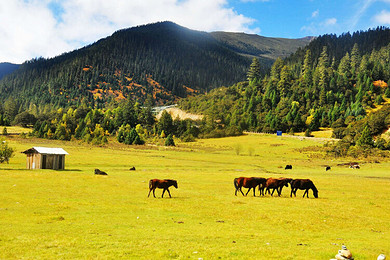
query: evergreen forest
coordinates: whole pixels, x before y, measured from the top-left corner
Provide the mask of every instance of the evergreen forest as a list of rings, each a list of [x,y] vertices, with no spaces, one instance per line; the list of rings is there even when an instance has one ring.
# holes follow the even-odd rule
[[[79,139],[97,144],[104,144],[109,136],[115,136],[118,141],[128,144],[142,144],[154,138],[179,137],[186,141],[192,141],[196,138],[218,137],[239,135],[246,131],[273,133],[280,131],[289,133],[304,132],[309,136],[311,132],[323,128],[333,128],[333,136],[343,140],[331,151],[337,155],[346,155],[354,145],[390,149],[390,142],[377,137],[374,143],[372,139],[387,130],[390,123],[390,89],[388,85],[390,78],[390,29],[381,27],[363,32],[347,33],[340,35],[325,35],[318,37],[288,57],[276,59],[271,68],[267,68],[263,60],[253,57],[252,63],[242,56],[221,47],[214,39],[210,45],[209,34],[191,31],[170,23],[159,23],[148,27],[145,34],[145,27],[138,27],[117,32],[112,36],[80,50],[51,59],[38,59],[25,63],[16,72],[5,77],[0,83],[0,89],[4,103],[0,107],[0,125],[15,124],[34,127],[33,134],[38,137],[64,140]],[[180,109],[205,115],[202,121],[180,120],[164,112],[158,122],[151,108],[157,104],[168,104],[178,100]],[[172,40],[161,45],[158,38],[171,33],[175,34]],[[142,73],[137,70],[148,68],[152,59],[158,59],[158,68],[152,67]],[[161,55],[148,56],[148,49],[160,49]],[[194,88],[184,87],[184,80],[192,79],[193,84]],[[222,69],[220,74],[228,83],[220,81],[214,72]],[[137,51],[124,52],[138,44]],[[168,61],[164,55],[165,51],[170,53]],[[196,47],[190,51],[188,46],[193,46],[196,41]],[[192,62],[182,63],[182,57]],[[209,65],[210,69],[208,73],[203,69]],[[243,72],[245,80],[238,80]],[[168,69],[174,74],[162,73]],[[224,86],[212,89],[206,86]],[[177,46],[179,37],[181,46]]]

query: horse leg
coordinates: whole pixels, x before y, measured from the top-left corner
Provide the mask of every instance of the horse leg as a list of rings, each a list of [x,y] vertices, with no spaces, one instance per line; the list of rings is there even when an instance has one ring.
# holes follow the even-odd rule
[[[275,188],[273,188],[273,191],[272,191],[271,195],[272,197],[275,191]]]
[[[164,194],[166,190],[165,187],[162,193],[162,199]]]
[[[263,196],[264,196],[264,188],[262,187],[261,189],[259,186],[260,195]]]
[[[171,199],[171,195],[169,189],[167,188],[168,193]]]
[[[253,187],[254,198],[255,197],[256,197],[255,193],[256,187],[257,186]]]
[[[156,198],[155,193],[155,187],[153,190],[153,194],[154,198]]]
[[[153,189],[150,189],[148,194],[148,198],[149,197],[152,190]]]
[[[305,190],[304,194],[303,195],[303,199],[305,196],[308,192],[308,190]]]
[[[282,190],[283,187],[280,187],[279,191],[277,188],[278,195],[280,198]]]
[[[238,188],[240,189],[240,193],[241,192],[243,196],[245,196],[242,190],[242,187]]]

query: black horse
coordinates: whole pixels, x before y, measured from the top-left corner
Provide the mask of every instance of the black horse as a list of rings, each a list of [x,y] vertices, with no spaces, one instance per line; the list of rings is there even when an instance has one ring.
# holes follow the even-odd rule
[[[171,186],[173,186],[176,188],[178,188],[177,182],[176,180],[166,179],[162,180],[156,179],[151,179],[149,182],[149,192],[148,197],[149,197],[152,190],[153,190],[153,196],[156,197],[155,194],[155,190],[156,188],[163,189],[162,195],[162,199],[165,192],[166,191],[168,191],[168,193],[171,199],[171,195],[170,192],[168,188]]]
[[[296,192],[298,189],[303,190],[305,190],[303,197],[307,196],[308,199],[309,195],[308,197],[309,188],[313,190],[313,194],[315,198],[318,198],[318,191],[313,182],[309,179],[293,179],[291,183],[291,190],[290,197],[292,197],[292,195],[296,196]]]

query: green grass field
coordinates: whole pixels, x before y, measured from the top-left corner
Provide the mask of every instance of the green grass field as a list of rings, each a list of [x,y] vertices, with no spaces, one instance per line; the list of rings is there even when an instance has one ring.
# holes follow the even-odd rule
[[[328,259],[333,258],[344,243],[356,259],[374,259],[382,253],[390,257],[390,161],[375,163],[361,161],[361,170],[354,170],[337,164],[347,162],[352,159],[324,160],[321,151],[322,141],[308,138],[303,139],[256,134],[237,137],[201,140],[193,143],[180,144],[175,148],[149,146],[135,147],[116,144],[111,144],[106,147],[96,147],[85,144],[13,137],[6,137],[9,144],[16,149],[15,157],[7,164],[0,164],[0,259]],[[297,191],[297,198],[289,198],[290,188],[284,188],[281,197],[234,196],[233,178],[242,176],[311,178],[319,190],[319,199],[314,199],[311,190],[308,198],[302,198],[303,191]],[[26,170],[26,156],[20,152],[33,146],[63,147],[69,154],[66,158],[66,170],[60,171],[46,170]],[[172,198],[161,198],[161,190],[155,191],[158,198],[148,197],[148,181],[153,178],[170,178],[178,180],[178,189],[171,187]],[[95,168],[105,171],[109,176],[95,176],[93,172]],[[293,170],[284,170],[285,164],[293,164]],[[331,165],[333,170],[326,172],[324,165]],[[135,166],[137,171],[129,171],[130,166]]]

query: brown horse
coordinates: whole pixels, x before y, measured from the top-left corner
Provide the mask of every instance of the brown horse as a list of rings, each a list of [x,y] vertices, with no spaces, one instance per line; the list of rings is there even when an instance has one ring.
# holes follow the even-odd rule
[[[151,179],[149,182],[149,192],[148,197],[149,197],[152,190],[153,190],[153,196],[156,197],[155,194],[155,190],[156,188],[163,189],[162,195],[162,199],[165,192],[166,191],[168,191],[169,196],[172,197],[168,188],[171,186],[173,186],[176,188],[178,188],[177,182],[176,180],[166,179],[162,180],[156,179]]]
[[[244,197],[245,196],[247,196],[251,189],[253,189],[254,197],[255,195],[255,190],[257,186],[259,186],[260,194],[260,195],[264,195],[264,189],[266,180],[265,178],[255,177],[248,177],[250,178],[244,177],[234,178],[234,184],[236,191],[235,189],[235,194],[237,197],[237,191],[240,191]],[[246,194],[244,195],[244,193],[242,191],[242,187],[247,188],[249,188]]]
[[[296,196],[296,192],[298,189],[303,190],[305,190],[303,196],[304,198],[306,194],[308,199],[309,195],[308,197],[309,188],[313,190],[313,194],[315,198],[318,198],[318,191],[313,182],[309,179],[294,179],[291,183],[291,192],[290,196],[291,198],[293,193],[295,197]]]
[[[281,196],[281,193],[284,186],[288,187],[288,184],[291,183],[292,179],[290,178],[277,178],[279,179],[272,178],[268,178],[265,185],[266,189],[266,193],[268,192],[272,197],[275,190],[276,190],[278,194],[278,196]],[[270,191],[271,187],[273,189],[272,194]]]

